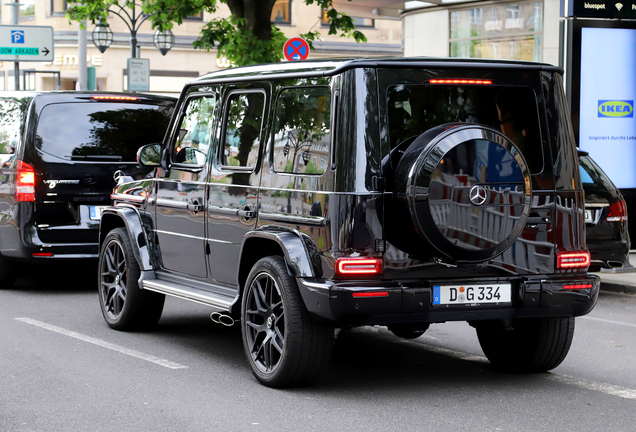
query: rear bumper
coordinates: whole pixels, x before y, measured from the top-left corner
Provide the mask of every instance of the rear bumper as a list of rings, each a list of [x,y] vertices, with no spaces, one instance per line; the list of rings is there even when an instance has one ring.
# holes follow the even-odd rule
[[[400,323],[429,323],[449,321],[471,321],[518,318],[557,317],[572,317],[584,315],[590,312],[596,304],[600,287],[600,277],[588,274],[577,277],[557,277],[532,280],[525,279],[505,280],[512,284],[512,304],[499,306],[495,305],[475,306],[467,305],[448,307],[432,306],[432,281],[427,281],[402,283],[389,281],[377,282],[362,281],[354,282],[339,282],[301,278],[297,278],[299,288],[306,306],[312,314],[333,322],[344,325],[386,325]],[[383,291],[389,294],[384,297],[354,298],[353,293]],[[578,283],[591,283],[593,288],[579,289],[564,289],[563,286]]]
[[[629,250],[630,244],[629,240],[617,240],[609,240],[599,241],[587,240],[586,243],[588,250],[590,251],[592,263],[601,265],[603,267],[617,267],[616,263],[622,263],[623,266],[629,262]]]

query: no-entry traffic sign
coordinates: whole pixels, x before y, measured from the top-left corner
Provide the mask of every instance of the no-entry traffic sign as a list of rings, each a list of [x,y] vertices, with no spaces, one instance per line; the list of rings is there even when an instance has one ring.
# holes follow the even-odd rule
[[[307,59],[310,50],[307,41],[299,37],[295,37],[289,39],[285,44],[283,50],[284,56],[286,60],[290,61],[303,60]]]
[[[39,61],[52,62],[54,58],[53,33],[53,28],[49,26],[14,26],[0,25],[0,61]]]

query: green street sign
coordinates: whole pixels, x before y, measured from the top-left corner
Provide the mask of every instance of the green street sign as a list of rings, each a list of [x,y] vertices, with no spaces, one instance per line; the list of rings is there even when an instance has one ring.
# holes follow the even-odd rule
[[[25,48],[7,47],[0,47],[0,55],[32,55],[39,56],[39,48],[23,47]]]

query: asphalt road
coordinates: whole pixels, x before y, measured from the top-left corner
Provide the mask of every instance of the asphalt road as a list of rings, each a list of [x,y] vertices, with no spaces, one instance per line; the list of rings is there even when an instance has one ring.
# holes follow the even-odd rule
[[[634,363],[636,343],[636,296],[603,293],[595,310],[587,317],[578,319],[573,346],[565,362],[551,373],[520,376],[492,372],[478,344],[474,330],[465,323],[434,324],[422,337],[409,342],[395,337],[383,328],[367,328],[340,332],[328,372],[309,389],[275,390],[260,386],[252,376],[242,350],[239,327],[226,328],[209,321],[209,308],[169,298],[158,327],[151,332],[125,333],[109,329],[102,318],[92,277],[71,268],[53,273],[36,269],[33,279],[21,279],[17,287],[0,291],[0,431],[447,431],[632,431],[636,429],[636,367]]]

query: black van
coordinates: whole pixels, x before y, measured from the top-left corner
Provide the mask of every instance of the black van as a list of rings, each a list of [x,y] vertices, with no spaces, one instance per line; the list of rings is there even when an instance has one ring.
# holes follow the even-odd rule
[[[214,307],[211,319],[224,324],[240,323],[246,357],[258,381],[273,387],[303,385],[314,379],[332,350],[335,327],[382,325],[403,338],[417,338],[433,323],[464,320],[474,326],[485,354],[495,367],[519,373],[552,370],[564,360],[573,338],[575,317],[588,313],[597,302],[599,277],[585,273],[591,260],[585,244],[584,201],[575,145],[562,88],[561,69],[545,64],[477,60],[404,58],[288,63],[231,69],[204,76],[185,86],[164,142],[139,148],[139,163],[157,168],[153,178],[119,184],[112,195],[115,206],[105,209],[100,228],[99,293],[102,312],[109,326],[123,330],[158,322],[166,294]]]
[[[40,262],[44,260],[98,258],[98,228],[102,210],[111,203],[110,195],[114,185],[113,174],[120,169],[133,178],[144,178],[151,169],[137,165],[136,152],[140,144],[163,139],[176,99],[168,97],[118,93],[70,92],[0,92],[0,286],[10,285],[14,277],[12,261]]]

